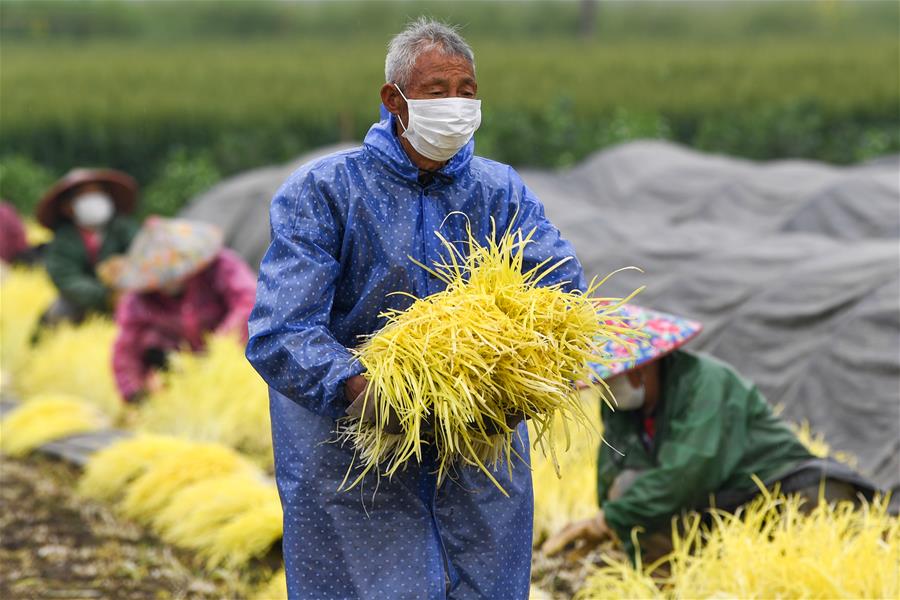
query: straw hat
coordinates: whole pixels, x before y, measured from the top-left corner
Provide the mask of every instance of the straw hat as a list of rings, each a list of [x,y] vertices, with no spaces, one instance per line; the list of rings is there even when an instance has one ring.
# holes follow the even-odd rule
[[[698,335],[703,327],[700,322],[626,303],[619,309],[619,313],[631,327],[645,333],[647,337],[637,337],[626,340],[633,345],[629,349],[622,344],[611,340],[600,346],[601,353],[611,356],[615,359],[608,365],[591,364],[598,376],[605,380],[619,374],[659,359],[685,344]]]
[[[54,184],[48,192],[43,196],[36,209],[36,218],[39,223],[49,229],[56,229],[64,218],[61,212],[63,201],[68,199],[77,187],[87,184],[95,184],[101,187],[112,197],[117,213],[132,213],[136,204],[138,187],[135,180],[124,172],[108,169],[74,169]]]
[[[217,226],[201,222],[157,217],[149,217],[132,242],[127,255],[110,258],[98,266],[98,275],[108,286],[125,291],[153,291],[175,282],[184,280],[203,269],[213,261],[223,246],[223,233]]]

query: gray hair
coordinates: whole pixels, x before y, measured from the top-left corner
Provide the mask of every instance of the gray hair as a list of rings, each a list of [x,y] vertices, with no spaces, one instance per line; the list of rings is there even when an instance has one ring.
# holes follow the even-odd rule
[[[458,33],[457,28],[426,17],[419,17],[393,38],[389,44],[385,64],[385,77],[387,83],[395,83],[403,89],[408,85],[415,62],[423,52],[437,48],[445,55],[463,57],[472,64],[473,72],[475,67],[474,55],[472,49]]]

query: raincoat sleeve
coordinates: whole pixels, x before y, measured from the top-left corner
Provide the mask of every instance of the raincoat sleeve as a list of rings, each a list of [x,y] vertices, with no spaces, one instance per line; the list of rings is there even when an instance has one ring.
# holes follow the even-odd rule
[[[563,288],[567,291],[579,290],[583,292],[587,289],[583,268],[576,256],[574,248],[570,242],[562,237],[560,232],[546,217],[542,203],[524,183],[516,171],[510,167],[510,185],[509,196],[513,204],[510,208],[510,217],[515,219],[513,230],[520,230],[525,237],[533,230],[532,242],[525,246],[523,270],[527,271],[545,261],[545,267],[549,267],[564,259],[568,259],[540,280],[540,285],[550,285],[563,282]]]
[[[742,415],[724,414],[722,400],[715,390],[701,384],[693,386],[693,390],[698,396],[664,426],[669,430],[666,439],[657,450],[657,467],[645,470],[621,496],[602,505],[607,522],[614,530],[631,553],[631,529],[639,525],[648,531],[664,528],[672,516],[680,512],[703,504],[721,483],[722,464],[719,457],[732,433],[729,423],[740,423],[743,419]]]
[[[81,241],[77,234],[72,235],[69,231],[60,231],[47,248],[45,261],[47,272],[63,297],[84,309],[105,310],[109,296],[107,288],[92,274],[84,271],[81,262],[85,252]]]
[[[336,339],[329,329],[330,315],[337,281],[341,270],[338,258],[343,233],[340,218],[334,206],[319,188],[312,174],[308,173],[298,181],[295,175],[274,197],[270,211],[272,241],[261,264],[255,305],[250,317],[250,338],[245,352],[249,361],[271,387],[316,414],[337,418],[343,415],[348,404],[343,396],[344,384],[349,377],[362,373],[364,369]]]
[[[124,399],[129,399],[144,388],[145,370],[142,360],[143,347],[141,343],[145,321],[140,317],[139,300],[135,294],[129,293],[122,298],[117,307],[116,313],[117,335],[113,345],[112,360],[113,373],[117,388]]]
[[[228,249],[223,249],[218,259],[214,285],[217,291],[225,300],[228,308],[225,317],[216,329],[216,333],[238,333],[243,341],[247,340],[248,333],[247,324],[249,316],[254,304],[255,294],[255,277],[247,264],[235,253]]]

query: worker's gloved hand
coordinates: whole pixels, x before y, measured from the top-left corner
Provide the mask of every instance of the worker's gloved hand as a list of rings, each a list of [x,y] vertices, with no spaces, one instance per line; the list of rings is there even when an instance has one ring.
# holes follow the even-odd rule
[[[345,412],[349,416],[359,419],[364,422],[377,423],[376,410],[377,400],[374,388],[369,383],[361,374],[349,379],[345,385],[345,395],[351,403]],[[403,433],[399,418],[395,411],[391,408],[387,423],[382,428],[383,432],[389,434],[398,434]]]
[[[566,558],[572,560],[576,560],[584,557],[594,548],[605,540],[613,537],[612,530],[608,527],[602,509],[595,517],[571,523],[556,534],[546,540],[541,549],[546,556],[554,556],[566,550],[570,550]]]

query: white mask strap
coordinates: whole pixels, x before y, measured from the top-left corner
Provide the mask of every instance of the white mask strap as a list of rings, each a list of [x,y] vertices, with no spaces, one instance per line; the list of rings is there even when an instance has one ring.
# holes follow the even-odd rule
[[[408,108],[409,110],[409,101],[405,96],[402,91],[396,83],[393,84],[403,99],[407,102]],[[397,116],[400,123],[403,128],[404,132],[408,129],[402,122],[402,118],[401,120],[399,113]]]

